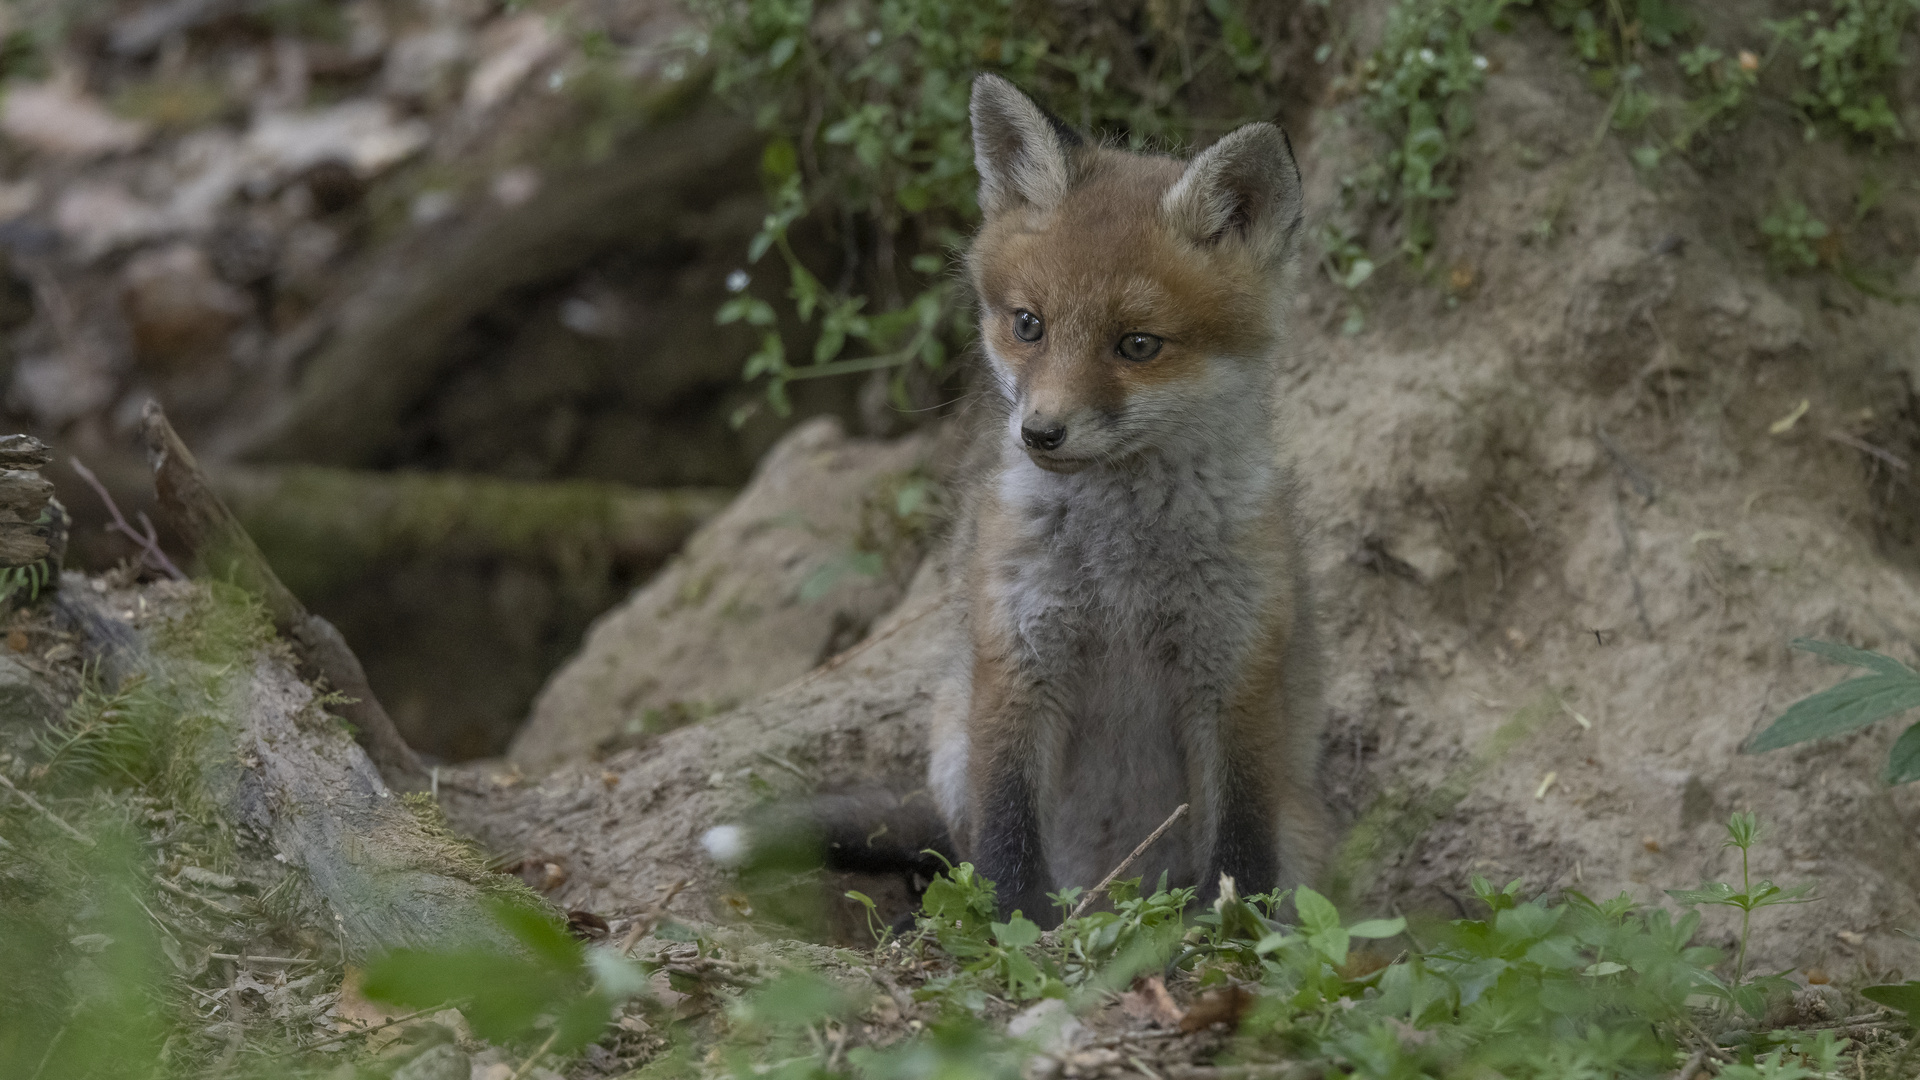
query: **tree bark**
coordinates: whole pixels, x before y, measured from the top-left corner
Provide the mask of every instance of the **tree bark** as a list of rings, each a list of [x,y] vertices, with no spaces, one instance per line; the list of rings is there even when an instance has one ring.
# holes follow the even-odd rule
[[[418,791],[426,773],[374,694],[361,665],[333,625],[306,610],[299,600],[282,584],[248,534],[223,503],[156,401],[148,403],[143,414],[143,434],[158,496],[157,511],[207,571],[234,581],[263,599],[277,630],[292,643],[305,670],[351,700],[341,707],[367,753],[390,785]]]
[[[475,854],[432,823],[428,806],[413,807],[385,784],[362,748],[317,707],[317,694],[278,650],[261,647],[242,659],[219,714],[223,722],[207,727],[197,785],[207,803],[234,825],[235,834],[264,846],[244,845],[241,858],[272,859],[300,875],[297,888],[317,930],[336,941],[347,962],[360,962],[388,948],[507,942],[487,913],[486,898],[518,890],[514,880],[488,872]],[[158,680],[180,678],[181,657],[157,653],[149,640],[76,574],[55,602],[55,618],[81,640],[86,656],[110,687],[136,677]],[[160,613],[181,605],[196,587],[164,583],[145,587],[141,607]]]
[[[294,460],[336,466],[365,467],[390,438],[405,411],[429,390],[452,358],[447,341],[489,305],[513,290],[560,278],[616,246],[675,236],[681,227],[738,189],[714,177],[752,177],[759,143],[752,126],[708,98],[703,79],[690,79],[657,98],[652,107],[658,124],[600,164],[551,180],[523,206],[487,218],[449,237],[431,236],[396,249],[339,305],[287,339],[315,348],[289,404],[239,440],[237,456],[258,460]]]

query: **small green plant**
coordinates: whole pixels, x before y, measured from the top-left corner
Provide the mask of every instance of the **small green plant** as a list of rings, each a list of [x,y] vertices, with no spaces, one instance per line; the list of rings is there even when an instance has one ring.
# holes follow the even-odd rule
[[[1866,669],[1872,673],[1855,678],[1797,702],[1744,748],[1745,752],[1758,753],[1844,733],[1920,708],[1920,673],[1884,654],[1819,640],[1796,639],[1792,647],[1853,667]],[[1890,786],[1920,780],[1920,722],[1913,724],[1895,741],[1883,777]]]
[[[1052,105],[1071,124],[1139,147],[1178,142],[1192,130],[1188,90],[1200,82],[1219,91],[1246,116],[1272,115],[1259,74],[1270,62],[1240,0],[1210,0],[1202,6],[1150,5],[1145,14],[1153,32],[1143,37],[1130,29],[1111,35],[1035,18],[1014,0],[867,0],[825,8],[806,0],[701,0],[693,6],[709,28],[687,40],[688,49],[714,65],[716,88],[746,109],[769,135],[761,165],[769,209],[746,254],[749,265],[778,255],[792,318],[750,290],[753,278],[744,268],[728,280],[735,294],[716,314],[721,324],[742,322],[760,331],[758,346],[745,363],[744,378],[764,381],[769,407],[783,415],[791,408],[787,386],[800,380],[892,369],[895,404],[906,408],[905,375],[910,365],[940,372],[953,346],[970,341],[971,328],[946,268],[978,213],[967,117],[971,76],[983,70],[1002,74]],[[794,235],[803,222],[829,233],[844,254],[843,265],[828,271],[807,263]],[[789,357],[787,342],[795,329],[812,339],[805,357]],[[734,414],[738,424],[755,411],[749,406]]]
[[[1791,992],[1793,985],[1785,979],[1786,972],[1750,979],[1746,978],[1746,957],[1753,912],[1765,907],[1812,902],[1813,884],[1782,888],[1765,879],[1755,884],[1750,877],[1749,852],[1759,834],[1758,820],[1753,813],[1734,813],[1728,822],[1726,847],[1739,849],[1741,860],[1741,887],[1737,891],[1728,883],[1708,882],[1693,890],[1668,890],[1668,894],[1684,905],[1727,906],[1741,911],[1741,926],[1737,956],[1731,981],[1725,981],[1709,976],[1701,981],[1703,990],[1758,1019],[1763,1016],[1768,997]]]
[[[0,609],[18,604],[23,595],[25,604],[37,601],[42,590],[48,586],[50,579],[49,563],[45,559],[23,566],[0,568]]]
[[[1399,214],[1400,251],[1418,264],[1434,244],[1433,208],[1453,198],[1462,142],[1473,127],[1473,100],[1483,83],[1490,62],[1473,46],[1476,36],[1495,25],[1515,0],[1402,0],[1390,9],[1381,46],[1360,64],[1358,76],[1364,91],[1362,115],[1387,144],[1383,157],[1343,182],[1349,197],[1360,195]]]
[[[1920,0],[1833,0],[1828,18],[1810,9],[1793,18],[1768,23],[1778,46],[1796,58],[1798,66],[1810,76],[1812,85],[1794,93],[1793,100],[1807,120],[1807,135],[1812,139],[1817,121],[1835,121],[1854,135],[1879,143],[1905,139],[1907,134],[1889,101],[1893,74],[1905,61],[1900,47],[1909,22],[1920,9]]]
[[[362,986],[368,997],[415,1009],[458,1006],[480,1037],[504,1043],[531,1043],[542,1029],[549,1031],[535,1055],[571,1053],[602,1035],[611,1022],[614,1008],[647,988],[648,971],[608,949],[588,949],[546,912],[521,901],[501,899],[490,902],[492,916],[521,948],[518,954],[482,947],[445,951],[395,950],[368,967]]]
[[[1811,269],[1819,265],[1821,257],[1815,243],[1829,235],[1829,227],[1813,215],[1805,203],[1797,199],[1785,199],[1779,203],[1760,220],[1759,229],[1766,241],[1769,260],[1777,270],[1786,271]]]

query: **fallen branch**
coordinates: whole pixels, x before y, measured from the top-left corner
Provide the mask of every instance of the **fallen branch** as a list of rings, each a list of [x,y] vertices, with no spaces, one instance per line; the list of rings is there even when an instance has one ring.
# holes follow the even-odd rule
[[[1,772],[0,784],[15,794],[30,808],[58,827],[72,838],[87,847],[95,847],[95,841],[67,822],[17,786]]]
[[[667,906],[690,883],[690,879],[683,878],[664,888],[662,897],[636,918],[620,946],[620,955],[631,956],[633,948],[640,938],[651,932],[665,915]]]
[[[307,674],[323,678],[330,688],[347,697],[340,710],[356,730],[358,739],[390,785],[410,790],[423,788],[425,771],[370,688],[362,666],[335,626],[308,611],[278,578],[250,537],[217,495],[190,451],[172,428],[158,402],[149,401],[143,412],[142,430],[150,464],[154,471],[159,513],[210,573],[237,583],[262,599],[278,631],[291,642]]]
[[[150,518],[142,510],[138,515],[145,529],[144,535],[133,530],[109,491],[93,472],[76,457],[69,457],[69,464],[76,474],[95,491],[112,518],[109,528],[120,532],[140,547],[142,559],[153,569],[165,573],[175,580],[186,580],[187,576],[175,565],[158,544],[157,532]]]

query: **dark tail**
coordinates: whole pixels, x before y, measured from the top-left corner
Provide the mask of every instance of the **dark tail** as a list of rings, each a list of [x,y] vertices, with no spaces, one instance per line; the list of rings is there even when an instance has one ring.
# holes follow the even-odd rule
[[[816,796],[809,807],[821,829],[827,866],[833,869],[865,873],[911,873],[929,881],[941,873],[955,857],[947,826],[923,788],[903,795],[885,791],[865,791]]]
[[[802,801],[773,803],[754,812],[737,835],[745,842],[736,859],[760,865],[822,865],[834,870],[873,874],[899,873],[929,881],[943,872],[955,853],[944,822],[924,789],[904,794],[870,789],[812,796]],[[710,841],[709,848],[722,857]]]

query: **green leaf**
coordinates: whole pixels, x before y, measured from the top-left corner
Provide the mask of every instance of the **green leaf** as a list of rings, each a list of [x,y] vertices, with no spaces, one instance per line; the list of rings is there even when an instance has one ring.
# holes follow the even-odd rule
[[[992,923],[993,934],[1000,944],[1008,948],[1024,948],[1034,945],[1040,940],[1041,932],[1037,924],[1017,913],[1008,923]]]
[[[1902,734],[1892,747],[1884,776],[1886,782],[1890,785],[1898,785],[1920,780],[1920,723],[1915,723]]]
[[[1702,884],[1701,888],[1694,890],[1665,890],[1667,894],[1683,905],[1712,904],[1727,905],[1737,893],[1730,884],[1719,882],[1708,882]]]
[[[1920,706],[1920,675],[1901,667],[1899,671],[1859,677],[1795,703],[1776,721],[1756,737],[1743,751],[1751,753],[1763,752],[1809,740],[1851,731]]]
[[[1899,984],[1884,984],[1860,988],[1861,995],[1876,1003],[1906,1013],[1910,1023],[1920,1026],[1920,980],[1912,980]]]
[[[1332,903],[1323,896],[1310,888],[1302,886],[1295,897],[1295,905],[1300,917],[1302,929],[1312,932],[1341,928],[1337,910]]]
[[[1263,937],[1254,947],[1255,954],[1263,956],[1288,945],[1297,943],[1303,940],[1299,935],[1274,932]]]
[[[1799,638],[1790,643],[1793,648],[1819,655],[1827,659],[1850,666],[1865,668],[1887,675],[1907,675],[1920,678],[1920,674],[1893,658],[1868,650],[1857,649],[1843,644],[1813,639]]]
[[[763,174],[769,179],[775,181],[784,181],[798,172],[798,160],[796,147],[792,140],[780,135],[769,141],[763,151],[761,163]]]
[[[1388,920],[1377,919],[1364,921],[1347,928],[1348,934],[1354,937],[1374,939],[1390,938],[1405,932],[1406,922],[1403,916]]]

